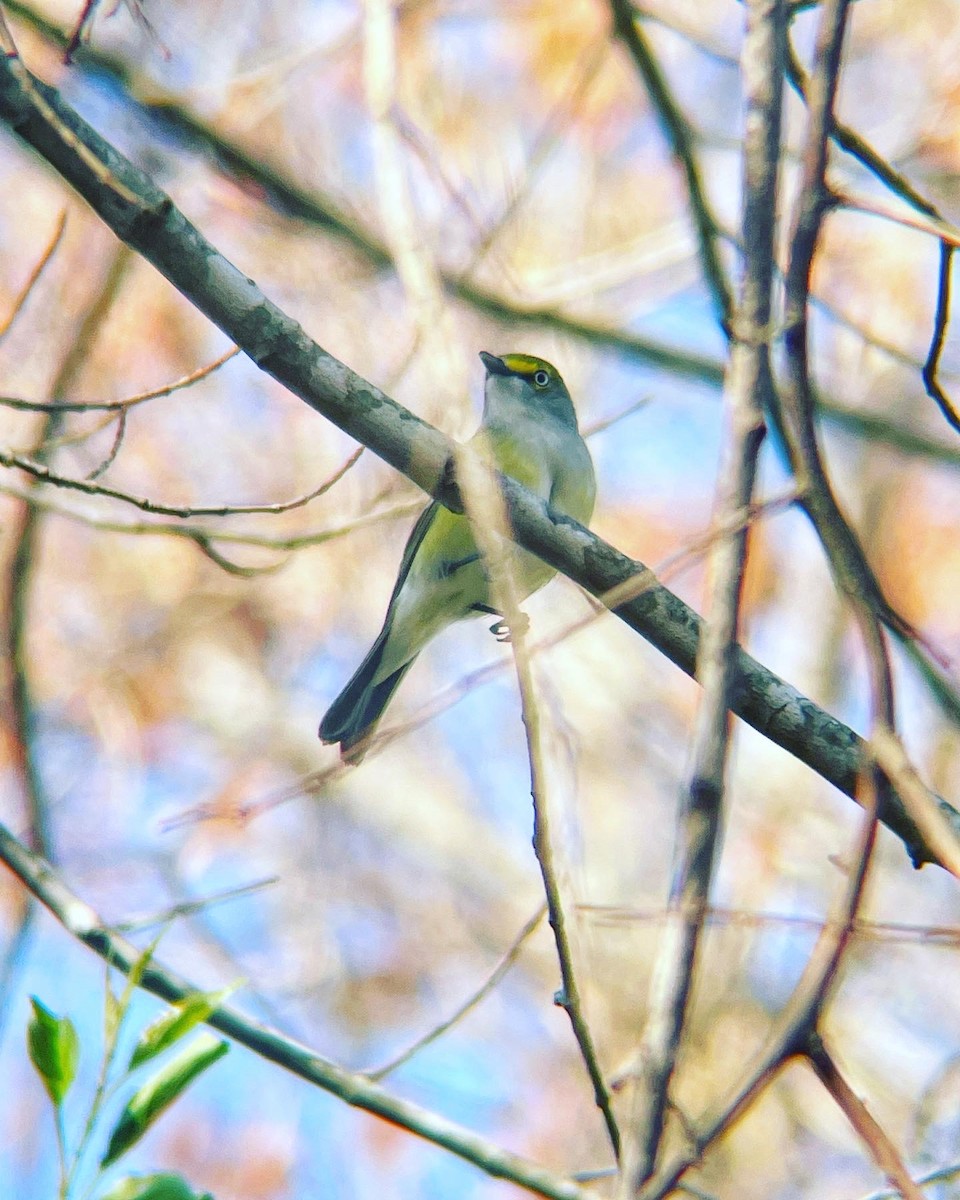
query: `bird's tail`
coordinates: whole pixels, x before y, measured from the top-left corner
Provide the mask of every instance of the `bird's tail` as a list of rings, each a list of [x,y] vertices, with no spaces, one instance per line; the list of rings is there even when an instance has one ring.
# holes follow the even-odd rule
[[[414,661],[413,657],[386,678],[375,682],[375,677],[380,666],[389,634],[389,625],[383,629],[358,669],[334,701],[323,718],[319,728],[319,738],[326,743],[341,743],[341,758],[348,763],[360,763],[366,751],[365,741],[381,718],[393,694]]]

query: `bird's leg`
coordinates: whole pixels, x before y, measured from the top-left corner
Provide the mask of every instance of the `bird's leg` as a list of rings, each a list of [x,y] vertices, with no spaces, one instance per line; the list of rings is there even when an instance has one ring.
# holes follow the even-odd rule
[[[487,605],[477,603],[472,606],[473,610],[478,612],[496,616],[500,618],[490,627],[490,631],[499,642],[510,642],[512,637],[512,631],[506,620],[500,616],[497,610]],[[526,633],[529,627],[529,618],[520,610],[517,631],[521,636]]]

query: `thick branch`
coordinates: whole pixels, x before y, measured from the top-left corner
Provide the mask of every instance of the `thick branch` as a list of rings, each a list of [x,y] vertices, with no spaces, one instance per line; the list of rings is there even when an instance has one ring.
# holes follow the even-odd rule
[[[451,475],[452,447],[448,439],[325,352],[215,249],[151,181],[100,137],[52,90],[32,79],[16,57],[0,57],[0,117],[75,188],[122,239],[154,265],[258,365],[310,405],[446,505],[459,508],[459,494]],[[648,570],[568,518],[557,515],[512,480],[504,480],[504,493],[516,540],[598,597],[632,580],[641,582],[640,594],[617,605],[616,614],[687,673],[694,674],[701,622],[697,614],[667,589],[657,584]],[[852,797],[865,745],[857,734],[738,649],[732,711]],[[938,861],[897,797],[893,796],[881,808],[880,818],[903,840],[915,864]],[[38,91],[60,124],[54,126],[34,103],[33,93]],[[960,813],[945,803],[943,812],[960,832]]]

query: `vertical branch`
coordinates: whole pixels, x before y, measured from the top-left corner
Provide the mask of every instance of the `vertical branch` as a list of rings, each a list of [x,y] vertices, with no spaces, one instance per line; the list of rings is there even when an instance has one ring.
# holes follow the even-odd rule
[[[669,1092],[685,1020],[722,824],[722,803],[730,724],[730,703],[749,524],[738,518],[749,511],[753,495],[757,460],[765,432],[763,413],[771,388],[770,347],[775,223],[785,49],[786,13],[782,0],[755,0],[749,5],[743,56],[746,120],[743,239],[745,249],[744,278],[733,324],[726,410],[728,424],[715,519],[722,532],[715,540],[711,556],[711,595],[697,662],[697,675],[703,689],[694,732],[690,781],[684,799],[669,915],[651,988],[650,1009],[638,1070],[631,1082],[633,1092],[621,1196],[635,1195],[653,1172],[662,1140]]]
[[[815,66],[808,86],[809,124],[801,177],[801,191],[785,285],[785,329],[787,356],[787,378],[783,393],[786,432],[793,465],[806,508],[826,552],[836,584],[850,601],[866,647],[870,678],[873,726],[881,735],[894,729],[894,694],[889,660],[880,621],[892,617],[856,536],[844,518],[832,494],[817,439],[810,382],[807,311],[811,268],[829,198],[826,175],[829,133],[836,127],[834,107],[849,0],[827,0],[823,7],[817,40]],[[821,1082],[844,1111],[872,1158],[907,1200],[919,1200],[922,1194],[913,1182],[895,1146],[842,1077],[823,1043],[820,1028],[826,997],[826,985],[812,999],[803,1051]],[[871,828],[875,831],[876,813],[889,787],[888,777],[876,766],[869,763],[864,770],[871,798]],[[872,843],[862,853],[858,872],[865,877]],[[837,950],[837,962],[849,936],[849,925]]]
[[[621,1135],[612,1110],[610,1094],[603,1076],[586,1017],[574,967],[572,942],[560,885],[560,873],[551,830],[549,797],[540,708],[535,691],[530,659],[523,632],[513,634],[512,640],[522,707],[522,717],[526,733],[534,814],[533,846],[542,875],[550,925],[553,931],[561,977],[561,990],[558,1001],[567,1014],[593,1089],[595,1102],[602,1115],[615,1157],[619,1161],[621,1150]]]
[[[913,638],[915,632],[889,607],[858,540],[844,516],[833,493],[820,450],[814,418],[813,392],[810,377],[807,308],[812,265],[824,218],[832,202],[826,178],[829,135],[835,124],[833,113],[849,0],[827,0],[823,7],[816,48],[814,69],[807,85],[809,123],[799,187],[799,197],[784,288],[784,334],[787,369],[779,406],[785,440],[798,487],[799,500],[814,526],[826,552],[837,587],[857,609],[877,616],[903,637]],[[866,642],[877,653],[880,633],[870,631],[875,622],[868,618],[859,620]],[[882,689],[882,681],[875,675],[874,683]]]
[[[719,251],[719,230],[708,200],[705,187],[695,153],[690,129],[669,87],[635,13],[632,0],[610,0],[616,34],[623,42],[644,82],[672,151],[683,171],[693,221],[699,244],[701,264],[717,315],[723,329],[728,332],[734,303]]]
[[[31,847],[51,860],[54,856],[46,800],[33,740],[35,717],[29,674],[27,646],[31,579],[43,515],[39,507],[24,500],[11,522],[11,537],[14,548],[6,579],[5,622],[1,633],[5,654],[10,666],[10,704],[14,749],[29,816]],[[75,383],[95,341],[99,329],[117,293],[131,258],[131,252],[122,245],[116,252],[102,284],[83,317],[51,388],[51,399],[54,403],[68,395]],[[47,446],[58,434],[63,424],[63,414],[54,409],[44,416],[31,456],[36,462],[45,463],[48,457]],[[28,485],[32,490],[38,484],[33,479]]]
[[[460,379],[464,366],[455,351],[456,341],[443,287],[418,218],[407,171],[401,137],[396,126],[399,54],[397,44],[397,0],[364,0],[364,80],[368,108],[373,122],[372,139],[379,205],[388,243],[403,288],[412,307],[417,339],[425,349],[427,360],[434,363],[447,383]]]
[[[35,558],[44,512],[27,499],[21,501],[9,523],[13,550],[0,595],[0,611],[3,615],[0,638],[9,673],[8,693],[3,706],[9,708],[12,749],[16,773],[21,781],[28,826],[29,847],[49,861],[54,861],[55,851],[49,817],[49,807],[35,745],[35,712],[29,670],[28,641],[31,587]],[[104,282],[85,314],[51,387],[51,400],[63,400],[75,382],[95,340],[99,328],[117,292],[132,254],[125,246],[118,247]],[[26,953],[33,926],[35,902],[27,896],[15,933],[0,964],[0,1033],[6,1016],[7,1004]],[[43,417],[32,455],[39,462],[47,461],[47,447],[62,427],[63,414],[54,408]],[[26,484],[31,495],[40,484],[34,477]],[[53,245],[60,245],[62,225]]]
[[[485,563],[494,602],[509,629],[519,687],[526,738],[534,814],[533,846],[543,880],[548,917],[554,936],[561,979],[560,1005],[567,1012],[615,1157],[619,1160],[621,1141],[610,1098],[586,1018],[574,967],[572,941],[559,881],[560,874],[550,826],[550,803],[543,729],[530,658],[525,639],[527,618],[520,608],[514,574],[516,552],[503,535],[509,528],[506,506],[494,475],[470,453],[457,456],[457,478],[476,541]]]
[[[799,1056],[806,1056],[816,1032],[820,1015],[836,979],[842,958],[853,935],[877,833],[877,796],[873,773],[866,766],[858,778],[858,800],[865,810],[851,869],[844,891],[824,924],[799,981],[765,1044],[745,1071],[742,1079],[725,1103],[704,1119],[699,1130],[691,1139],[692,1146],[659,1167],[656,1174],[642,1190],[642,1200],[662,1200],[674,1192],[683,1176],[740,1119],[787,1062]]]

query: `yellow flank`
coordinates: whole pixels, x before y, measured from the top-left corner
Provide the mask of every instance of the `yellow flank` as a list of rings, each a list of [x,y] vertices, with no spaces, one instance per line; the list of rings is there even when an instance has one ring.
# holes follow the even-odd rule
[[[498,470],[514,479],[529,490],[545,498],[544,485],[545,464],[539,460],[539,456],[531,454],[529,447],[501,429],[483,429],[475,436],[481,450],[485,450],[496,465]]]
[[[438,506],[418,548],[411,569],[414,573],[435,574],[445,565],[461,560],[477,552],[468,517]]]

